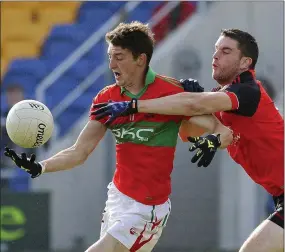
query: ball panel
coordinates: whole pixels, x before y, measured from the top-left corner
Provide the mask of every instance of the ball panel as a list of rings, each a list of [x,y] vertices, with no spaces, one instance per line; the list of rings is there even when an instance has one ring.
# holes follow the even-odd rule
[[[37,119],[31,119],[31,122],[28,129],[26,133],[24,142],[25,148],[34,148],[33,146],[36,141],[36,137],[37,131],[36,132],[37,126]]]
[[[27,145],[25,140],[31,124],[32,123],[32,119],[30,118],[26,119],[21,119],[20,122],[18,129],[15,135],[14,136],[14,143],[24,148],[29,148],[29,146]]]
[[[13,106],[13,110],[14,109],[17,111],[24,109],[32,109],[34,111],[41,111],[46,114],[52,118],[53,117],[50,111],[47,106],[46,106],[42,103],[37,101],[31,100],[24,100],[20,102],[19,102]]]
[[[7,133],[10,139],[14,142],[14,137],[18,129],[20,121],[19,117],[16,114],[14,110],[10,110],[7,116],[6,121],[6,127]]]
[[[50,123],[52,118],[46,113],[45,113],[42,111],[31,109],[22,109],[18,110],[15,110],[15,112],[19,118],[20,119],[30,119],[28,118],[35,119],[39,119],[47,123]]]

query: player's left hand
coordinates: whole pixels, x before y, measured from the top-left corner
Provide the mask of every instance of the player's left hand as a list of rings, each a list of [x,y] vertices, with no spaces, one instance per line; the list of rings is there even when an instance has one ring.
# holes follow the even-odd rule
[[[93,105],[93,108],[97,110],[91,113],[91,115],[95,115],[95,120],[99,120],[109,115],[109,119],[106,121],[105,125],[107,126],[111,124],[117,117],[127,116],[138,112],[137,105],[137,99],[132,99],[131,101],[115,102],[109,101],[111,102],[105,103],[100,103]]]
[[[189,92],[204,92],[204,88],[201,86],[200,86],[198,81],[194,79],[190,78],[185,80],[184,79],[180,79],[180,83],[181,83],[184,89],[184,91]]]
[[[36,157],[36,155],[35,154],[31,154],[30,158],[27,158],[27,157],[26,153],[22,153],[21,155],[18,155],[14,150],[7,147],[5,147],[5,153],[4,151],[5,156],[6,156],[12,159],[12,160],[16,165],[17,166],[28,173],[31,174],[31,178],[35,178],[42,174],[43,169],[41,164],[35,161]]]
[[[213,159],[218,148],[220,147],[221,143],[220,138],[220,134],[217,135],[211,134],[204,137],[188,137],[188,140],[192,143],[194,143],[189,149],[190,152],[192,152],[197,149],[199,149],[198,150],[194,156],[192,157],[191,162],[194,163],[198,161],[199,159],[198,166],[198,167],[202,167],[200,166],[206,167],[210,164]]]

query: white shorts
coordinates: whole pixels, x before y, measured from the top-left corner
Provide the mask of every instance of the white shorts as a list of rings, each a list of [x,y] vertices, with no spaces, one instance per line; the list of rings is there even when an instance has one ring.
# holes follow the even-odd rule
[[[103,213],[103,217],[101,227],[101,232],[100,237],[104,236],[107,232],[120,242],[132,252],[136,251],[143,252],[151,252],[161,235],[163,229],[166,225],[171,209],[171,203],[169,199],[163,204],[153,206],[140,203],[120,192],[112,182],[108,186],[108,198],[106,202],[106,206]]]

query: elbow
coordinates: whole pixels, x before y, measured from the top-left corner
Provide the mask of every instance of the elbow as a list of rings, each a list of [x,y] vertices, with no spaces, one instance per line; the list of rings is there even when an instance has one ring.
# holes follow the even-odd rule
[[[73,146],[71,147],[74,153],[74,157],[76,157],[76,166],[84,164],[88,157],[89,156],[87,152],[82,149],[77,147],[78,146]]]
[[[80,165],[84,164],[86,160],[87,160],[89,155],[85,152],[82,152],[80,155],[79,159],[78,160],[78,165]]]
[[[83,156],[79,159],[78,160],[78,165],[83,165],[87,159],[89,157],[87,156]]]

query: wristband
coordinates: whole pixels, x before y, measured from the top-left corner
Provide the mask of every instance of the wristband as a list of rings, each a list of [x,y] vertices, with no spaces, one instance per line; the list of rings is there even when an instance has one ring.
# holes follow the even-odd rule
[[[39,166],[40,164],[42,171],[41,169],[41,173],[42,175],[45,171],[45,164],[43,162],[39,162]]]

